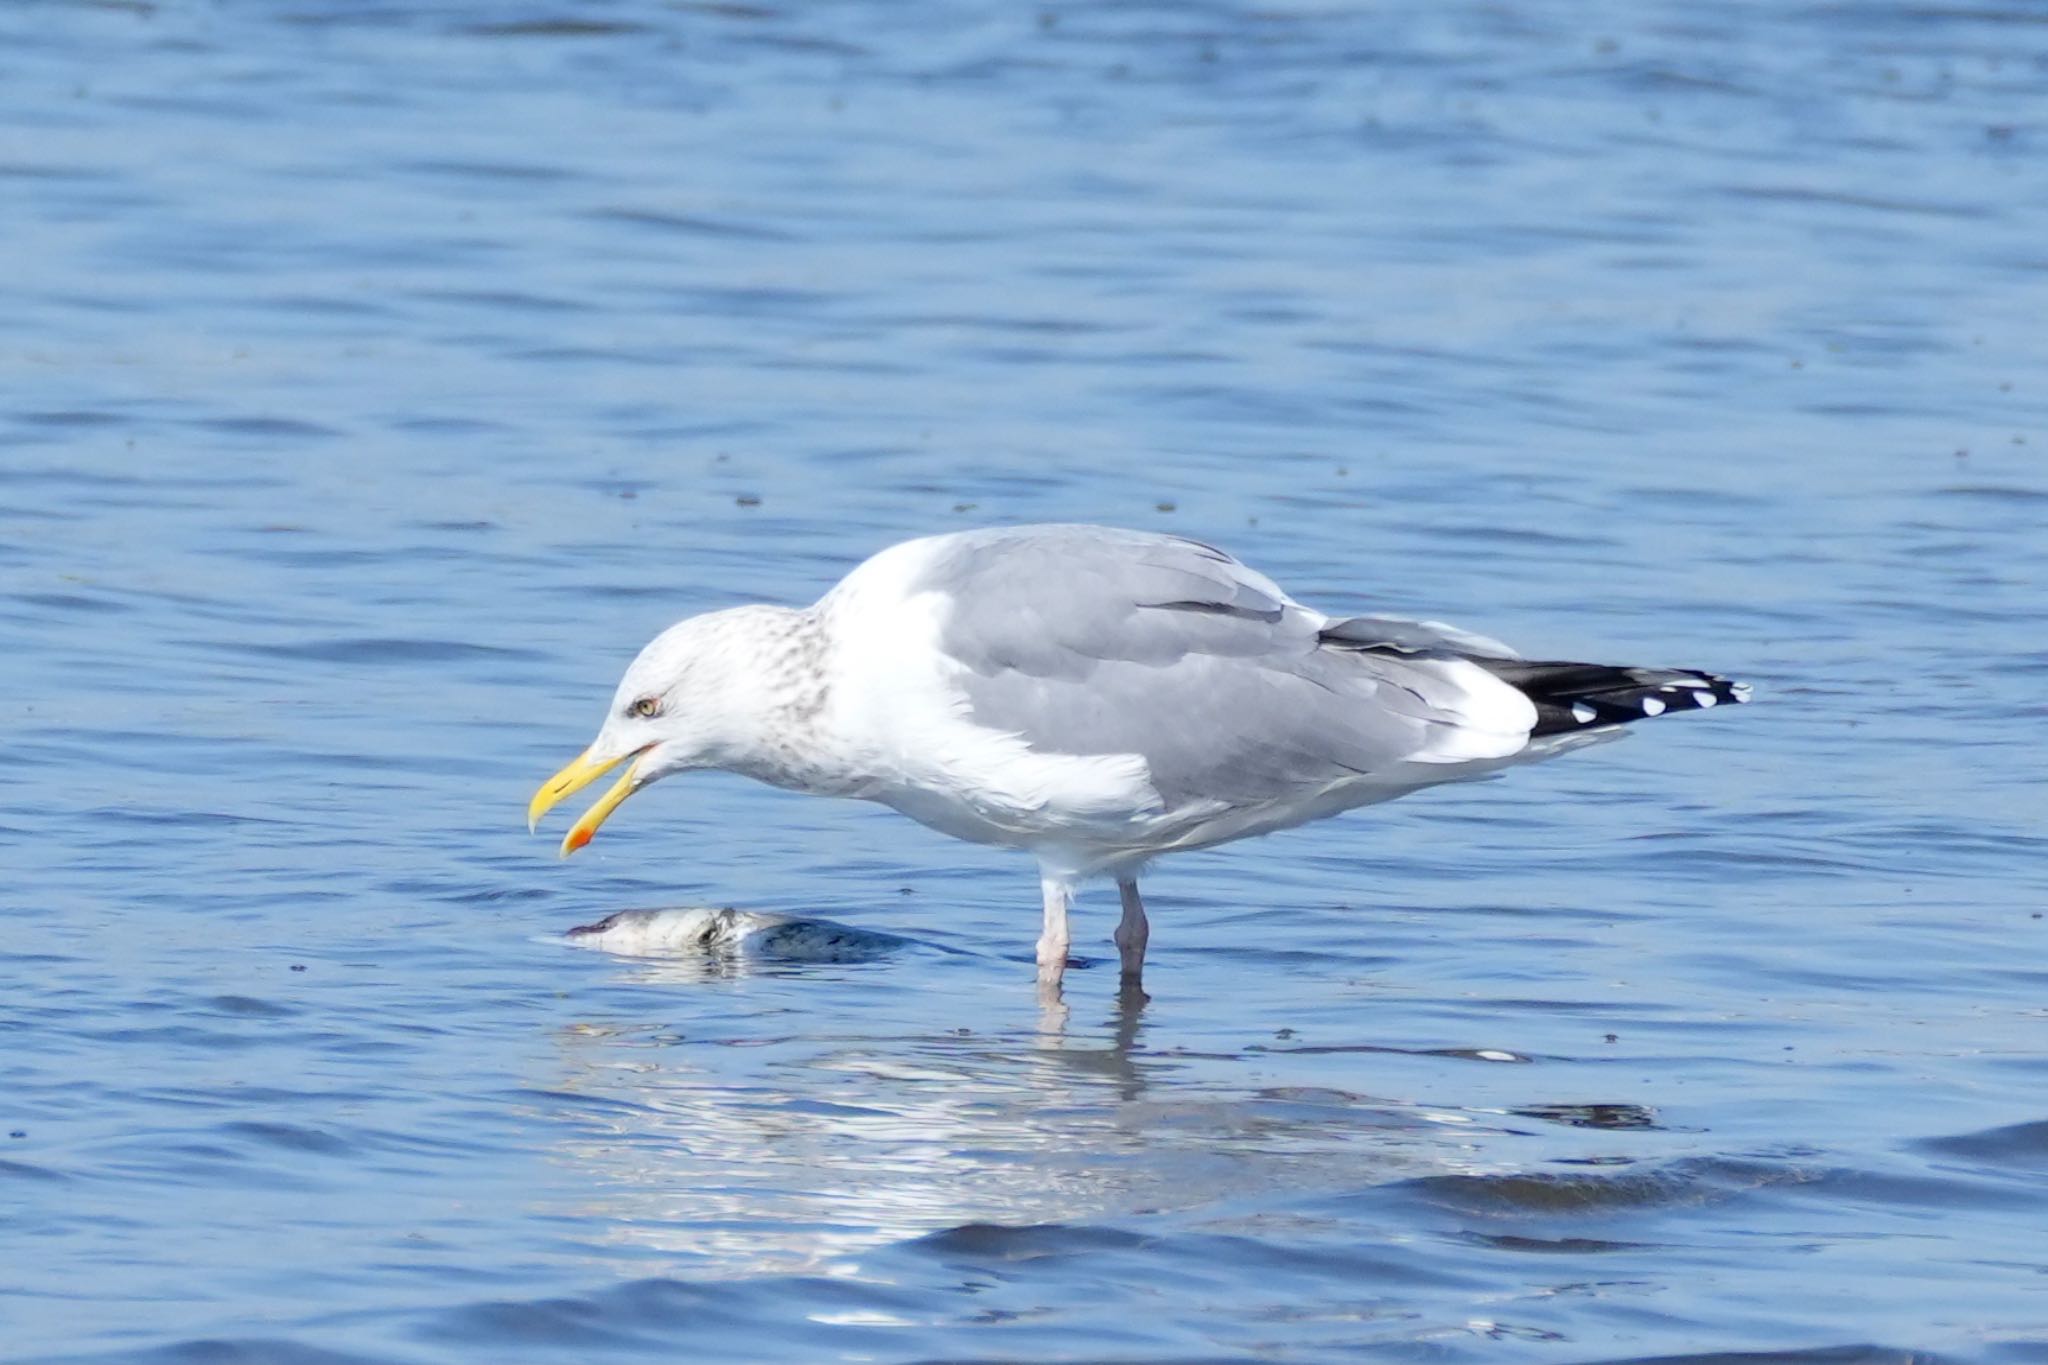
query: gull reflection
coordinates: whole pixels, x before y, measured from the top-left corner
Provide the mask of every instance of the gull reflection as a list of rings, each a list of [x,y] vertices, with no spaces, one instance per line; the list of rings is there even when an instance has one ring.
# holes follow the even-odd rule
[[[1053,1001],[1034,1014],[1007,961],[950,953],[905,972],[897,955],[929,947],[821,921],[698,909],[617,915],[578,932],[585,945],[632,953],[628,985],[698,982],[707,988],[674,992],[660,1023],[581,1024],[558,1035],[558,1075],[545,1086],[568,1123],[556,1156],[594,1177],[577,1219],[602,1223],[617,1242],[696,1261],[696,1273],[854,1273],[863,1249],[969,1224],[1069,1223],[1208,1203],[1266,1190],[1363,1183],[1443,1168],[1442,1134],[1452,1131],[1414,1104],[1270,1083],[1270,1063],[1211,1050],[1147,1047],[1154,1027],[1144,992],[1125,989],[1103,1008]]]

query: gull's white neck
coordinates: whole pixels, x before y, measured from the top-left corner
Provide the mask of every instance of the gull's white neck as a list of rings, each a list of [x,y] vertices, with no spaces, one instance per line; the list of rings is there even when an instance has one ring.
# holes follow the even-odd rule
[[[832,637],[817,607],[797,609],[760,605],[736,608],[722,614],[719,644],[735,676],[728,694],[735,704],[727,719],[727,741],[714,756],[715,766],[781,787],[817,794],[853,795],[863,784],[823,720],[832,697]]]

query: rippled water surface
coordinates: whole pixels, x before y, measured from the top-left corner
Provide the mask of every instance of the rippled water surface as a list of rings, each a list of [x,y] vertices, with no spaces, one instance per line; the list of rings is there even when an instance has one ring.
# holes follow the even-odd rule
[[[12,1362],[1590,1361],[1750,1352],[1812,1360],[2048,1361],[2048,469],[2048,22],[2035,4],[992,4],[20,0],[0,10],[0,849],[0,1357]],[[1760,705],[1656,722],[1624,745],[1158,868],[1150,1004],[1118,1002],[1105,893],[1084,900],[1064,1020],[1033,998],[1036,883],[1026,859],[948,842],[888,813],[701,777],[642,795],[573,862],[522,828],[526,796],[588,738],[623,660],[670,619],[741,600],[807,601],[872,549],[931,529],[1048,518],[1162,527],[1221,541],[1323,608],[1428,612],[1553,655],[1713,667],[1754,681]],[[631,907],[711,906],[808,916],[909,940],[845,958],[749,950],[640,959],[570,949],[561,931]]]

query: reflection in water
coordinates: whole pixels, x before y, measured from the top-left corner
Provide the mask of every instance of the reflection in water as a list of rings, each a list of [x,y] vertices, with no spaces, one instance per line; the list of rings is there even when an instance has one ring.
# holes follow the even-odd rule
[[[1593,1103],[1589,1104],[1546,1104],[1516,1108],[1514,1114],[1578,1127],[1611,1130],[1648,1130],[1660,1127],[1654,1110],[1638,1105],[1622,1103]]]
[[[1412,1176],[1494,1170],[1473,1144],[1479,1133],[1505,1134],[1497,1115],[1475,1116],[1314,1087],[1237,1088],[1212,1074],[1219,1059],[1241,1080],[1248,1060],[1147,1048],[1147,995],[1126,989],[1093,1024],[1074,1022],[1072,1006],[1052,1001],[1028,1028],[835,1035],[835,1020],[805,1020],[798,1034],[695,1038],[637,1027],[577,1026],[558,1035],[564,1073],[555,1089],[585,1100],[575,1134],[560,1143],[560,1157],[596,1176],[596,1194],[574,1214],[611,1228],[612,1240],[707,1261],[697,1273],[856,1273],[861,1250],[967,1224],[1069,1224],[1187,1208],[1267,1190],[1363,1188]],[[657,965],[664,985],[694,980],[714,989],[782,988],[791,998],[774,1017],[801,1016],[807,968],[788,964],[748,980],[748,959],[708,952],[690,976],[683,958],[637,960],[635,973]]]

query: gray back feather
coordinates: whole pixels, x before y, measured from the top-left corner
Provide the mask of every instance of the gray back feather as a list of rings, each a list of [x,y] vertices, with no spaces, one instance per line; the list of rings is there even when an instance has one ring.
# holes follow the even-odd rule
[[[967,670],[964,684],[974,722],[1021,736],[1035,751],[1081,755],[1134,753],[1143,758],[1168,809],[1212,801],[1236,804],[1286,797],[1362,774],[1384,774],[1427,747],[1435,728],[1455,724],[1463,690],[1427,661],[1360,651],[1359,642],[1325,645],[1322,618],[1295,604],[1269,579],[1210,546],[1171,536],[1080,526],[974,532],[950,538],[919,586],[947,597],[940,647]]]

